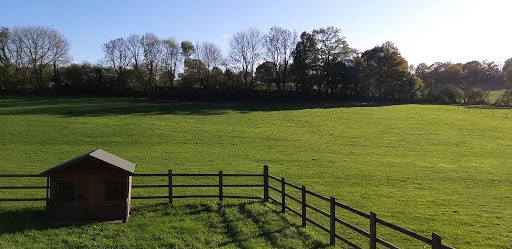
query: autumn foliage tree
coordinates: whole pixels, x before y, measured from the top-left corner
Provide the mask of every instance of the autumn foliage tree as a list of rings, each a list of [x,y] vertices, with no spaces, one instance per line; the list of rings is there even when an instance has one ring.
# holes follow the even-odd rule
[[[363,77],[363,83],[366,87],[370,96],[376,98],[384,100],[391,100],[412,101],[418,98],[419,89],[422,87],[422,81],[409,71],[407,61],[401,55],[397,47],[391,42],[387,42],[364,52],[363,53],[359,62],[361,65]]]

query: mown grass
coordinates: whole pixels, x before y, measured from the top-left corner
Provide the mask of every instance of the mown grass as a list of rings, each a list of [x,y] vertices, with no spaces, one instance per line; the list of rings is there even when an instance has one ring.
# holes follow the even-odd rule
[[[37,173],[85,152],[100,148],[138,164],[136,173],[165,173],[169,168],[176,172],[203,172],[250,173],[261,172],[263,164],[269,165],[271,174],[308,187],[312,191],[333,196],[344,203],[366,212],[373,211],[381,218],[428,236],[433,232],[442,235],[444,243],[459,248],[506,248],[512,244],[512,188],[510,158],[512,154],[512,117],[507,109],[484,109],[429,105],[388,105],[365,107],[340,103],[311,104],[307,103],[193,102],[182,102],[127,98],[69,98],[65,99],[5,97],[0,101],[0,173]],[[207,236],[224,241],[234,237],[231,247],[245,247],[253,244],[265,247],[281,247],[276,243],[289,236],[274,237],[253,235],[266,233],[266,225],[231,223],[230,219],[248,220],[240,205],[214,212],[220,219],[213,223],[229,224]],[[46,230],[30,227],[26,230],[6,232],[0,235],[0,241],[10,241],[8,245],[31,243],[30,232],[42,236]],[[379,236],[403,248],[422,248],[424,244],[416,242],[379,226]],[[186,247],[217,247],[223,245],[207,242],[188,234],[183,237],[173,235],[169,240]],[[148,201],[136,201],[134,205],[134,214],[128,223],[111,229],[129,228],[127,234],[145,233],[136,227],[137,219],[149,223],[149,219],[138,217],[136,210],[143,209]],[[158,229],[136,242],[142,247],[171,247],[175,244],[155,244]],[[40,205],[27,203],[0,203],[0,214]],[[0,190],[1,197],[28,196],[43,196],[41,192]],[[367,229],[367,221],[337,210],[341,217]],[[338,232],[344,234],[365,246],[367,239],[340,228]],[[328,243],[328,235],[313,229],[307,228],[324,243]],[[70,235],[69,240],[79,240],[90,236]],[[293,237],[294,232],[286,232],[297,244],[301,236]],[[316,247],[315,242],[301,241],[309,247]],[[73,228],[65,227],[61,233],[72,233]],[[149,193],[138,189],[133,194],[143,195]],[[313,203],[327,210],[326,203]],[[185,205],[188,200],[179,200],[177,205]],[[10,180],[2,179],[2,184],[11,185]],[[119,240],[134,241],[119,235]],[[208,219],[199,219],[200,227]],[[165,221],[165,215],[154,214]],[[66,241],[54,245],[67,246]],[[251,233],[255,240],[246,240]],[[150,182],[141,178],[138,183]]]
[[[220,248],[326,248],[326,244],[319,241],[308,231],[296,224],[289,222],[288,218],[279,213],[274,205],[265,205],[260,202],[255,203],[221,204],[208,202],[200,204],[181,204],[170,206],[166,203],[141,205],[132,210],[132,216],[127,224],[94,224],[63,226],[59,227],[46,225],[44,218],[44,211],[37,208],[28,208],[9,211],[4,210],[0,215],[0,220],[11,224],[4,223],[0,228],[1,235],[0,248]]]

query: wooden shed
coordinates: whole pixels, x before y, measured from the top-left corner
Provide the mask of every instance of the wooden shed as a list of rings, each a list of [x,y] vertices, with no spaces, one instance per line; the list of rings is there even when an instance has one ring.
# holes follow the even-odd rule
[[[99,222],[126,222],[130,211],[132,177],[136,164],[130,162],[100,149],[82,155],[44,171],[41,175],[50,176],[50,197],[46,205],[48,220],[52,223],[78,223]]]

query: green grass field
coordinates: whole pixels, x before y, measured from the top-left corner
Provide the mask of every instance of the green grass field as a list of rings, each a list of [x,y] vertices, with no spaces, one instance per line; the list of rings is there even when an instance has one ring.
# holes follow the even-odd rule
[[[506,90],[507,89],[501,89],[499,90],[492,90],[489,92],[489,96],[487,100],[489,102],[487,103],[493,104],[503,95]]]
[[[333,195],[339,201],[366,212],[373,211],[381,218],[427,236],[434,232],[442,236],[443,243],[459,248],[508,248],[512,243],[512,141],[512,116],[508,109],[472,108],[430,105],[400,105],[361,107],[338,103],[313,104],[309,103],[189,102],[125,98],[69,98],[1,97],[0,102],[0,173],[37,173],[78,155],[100,148],[138,164],[135,173],[165,173],[169,169],[184,173],[214,173],[222,170],[227,173],[260,173],[264,164],[268,165],[272,174],[327,196]],[[98,239],[83,247],[107,247],[113,244],[133,242],[135,247],[199,248],[204,247],[284,247],[286,238],[290,238],[292,247],[326,247],[328,235],[311,228],[298,228],[299,218],[278,215],[272,205],[227,203],[225,208],[212,203],[200,204],[196,201],[180,200],[172,207],[142,200],[134,202],[132,217],[126,225],[90,225],[59,228],[47,227],[40,218],[44,203],[0,203],[0,220],[17,222],[0,222],[0,247],[31,247],[39,242],[57,247],[78,247],[91,236]],[[423,248],[423,244],[415,242],[379,226],[379,236],[403,248]],[[0,190],[0,199],[18,195],[43,197],[43,191]],[[365,222],[340,211],[340,216],[365,228]],[[362,237],[339,230],[358,242],[366,243]],[[0,185],[13,185],[13,181],[1,179]],[[181,235],[171,233],[180,229],[191,233]],[[194,213],[192,209],[208,209],[204,212]],[[261,216],[266,221],[250,220]],[[278,234],[273,238],[268,231],[274,231]],[[54,234],[57,239],[44,238]],[[147,194],[139,190],[135,194]],[[259,216],[255,212],[267,213]]]

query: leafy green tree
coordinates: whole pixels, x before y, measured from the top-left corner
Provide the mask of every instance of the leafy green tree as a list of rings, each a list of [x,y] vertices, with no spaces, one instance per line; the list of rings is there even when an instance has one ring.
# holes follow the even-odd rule
[[[443,63],[437,62],[429,66],[424,63],[420,63],[415,70],[415,75],[423,81],[422,93],[423,99],[431,103],[433,102],[454,103],[449,101],[454,101],[458,98],[450,97],[454,94],[457,95],[458,90],[453,92],[453,89],[459,89],[463,82],[463,71],[462,64],[454,64],[450,62]]]
[[[502,89],[504,85],[502,71],[496,62],[484,60],[482,64],[483,64],[485,72],[486,72],[486,77],[484,77],[484,84],[480,87],[487,89]]]
[[[472,61],[466,63],[462,66],[464,77],[464,83],[470,85],[477,85],[479,84],[484,80],[485,76],[485,68],[484,70],[483,64],[478,61]]]
[[[352,99],[356,98],[360,99],[362,97],[361,92],[360,84],[361,78],[361,69],[358,63],[354,60],[348,60],[344,61],[339,61],[333,64],[332,81],[336,83],[331,86],[332,93],[345,98]]]
[[[437,86],[442,86],[450,84],[457,86],[460,86],[463,82],[463,69],[461,64],[454,64],[450,62],[443,63],[437,62],[430,66],[430,71],[431,77]]]
[[[496,102],[496,104],[509,106],[512,105],[512,58],[508,58],[505,62],[502,68],[502,75],[505,85],[507,89],[503,94]]]
[[[184,64],[184,71],[181,77],[181,86],[184,88],[189,90],[195,87],[201,86],[204,87],[206,78],[209,73],[209,71],[204,62],[198,59],[185,59]]]
[[[505,84],[509,87],[507,88],[512,88],[512,58],[506,60],[502,69],[502,70],[504,77]]]
[[[222,69],[218,67],[215,67],[211,70],[210,71],[209,88],[224,89],[226,88],[226,78]]]
[[[460,92],[459,90],[459,95],[461,99],[464,104],[486,104],[487,102],[487,98],[489,97],[490,91],[488,90],[484,90],[480,88],[476,87],[461,87]]]
[[[436,96],[436,101],[440,102],[441,103],[459,103],[461,102],[460,98],[461,94],[461,91],[459,87],[452,84],[446,84],[448,85],[443,85],[439,90]]]
[[[502,71],[495,62],[485,61],[481,63],[477,61],[473,61],[466,63],[462,66],[463,72],[463,84],[474,87],[479,87],[489,89],[498,89],[502,88],[504,83],[503,78]]]
[[[66,91],[89,92],[93,92],[98,91],[105,90],[104,74],[104,70],[101,66],[92,64],[87,62],[79,64],[74,63],[62,69],[63,73],[63,83],[62,90]]]
[[[336,84],[340,83],[342,82],[337,81],[334,75],[335,67],[334,65],[342,61],[353,58],[354,50],[350,48],[345,38],[341,36],[341,30],[335,27],[329,26],[330,27],[313,30],[312,34],[317,42],[318,54],[320,60],[320,64],[322,84],[319,87],[319,91],[323,91],[329,93],[335,93],[337,88]]]
[[[361,57],[363,79],[371,96],[386,100],[397,101],[410,101],[416,99],[420,88],[422,84],[421,80],[409,71],[407,61],[401,55],[397,47],[389,41],[364,52]]]
[[[256,70],[255,74],[256,80],[266,84],[267,86],[267,90],[270,91],[272,90],[272,86],[275,81],[276,83],[276,76],[279,72],[277,69],[277,65],[273,62],[269,61],[265,61],[265,62],[259,65]],[[283,90],[285,89],[280,89]]]
[[[427,101],[427,102],[431,103],[435,101],[438,101],[439,93],[440,89],[434,81],[433,82],[431,71],[432,68],[428,66],[428,65],[424,63],[420,63],[414,70],[414,74],[419,78],[421,79],[423,83],[423,87],[421,93],[423,100]]]
[[[182,41],[180,45],[181,49],[182,56],[186,59],[189,59],[195,51],[195,48],[191,41]]]
[[[295,81],[296,91],[300,90],[304,92],[312,90],[313,86],[313,75],[317,72],[318,68],[319,58],[317,46],[317,42],[315,36],[307,32],[303,32],[300,36],[299,40],[296,45],[295,49],[292,53],[293,57],[292,71],[295,77]]]

